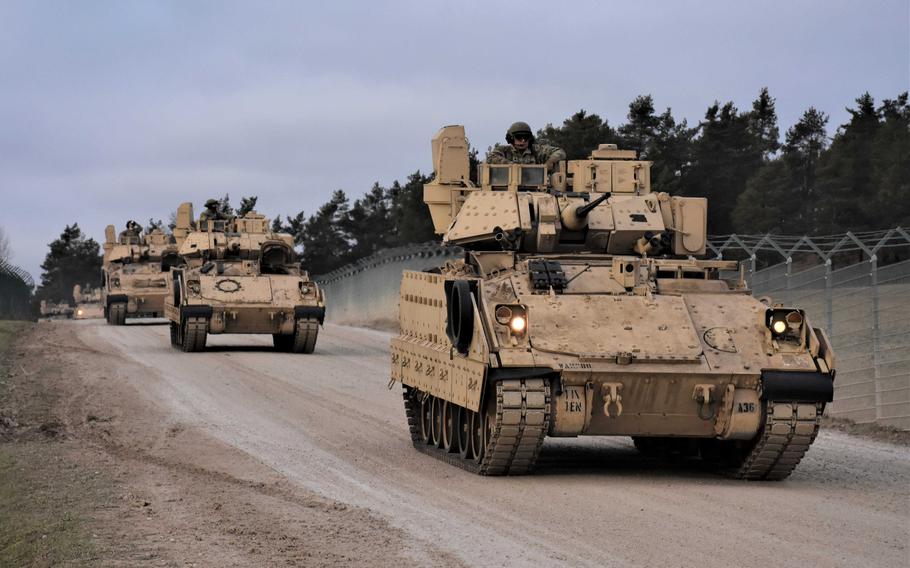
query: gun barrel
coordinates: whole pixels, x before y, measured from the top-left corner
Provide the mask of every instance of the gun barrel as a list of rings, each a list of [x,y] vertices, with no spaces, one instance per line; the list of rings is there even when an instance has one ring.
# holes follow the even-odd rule
[[[586,217],[588,213],[607,199],[612,195],[609,191],[598,198],[585,205],[580,206],[576,208],[575,213],[577,217],[582,218]]]

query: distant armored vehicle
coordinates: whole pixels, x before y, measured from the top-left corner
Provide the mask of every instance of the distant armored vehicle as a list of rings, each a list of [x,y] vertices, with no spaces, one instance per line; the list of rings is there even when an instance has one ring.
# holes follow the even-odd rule
[[[63,302],[59,303],[41,300],[40,305],[39,312],[42,318],[51,319],[71,319],[74,315],[74,308],[68,304]]]
[[[176,244],[171,236],[156,228],[143,235],[138,225],[130,220],[126,230],[115,236],[114,225],[107,226],[102,271],[102,304],[107,322],[113,325],[124,325],[127,317],[162,317],[164,313],[164,300],[166,293],[166,276],[171,267],[181,263]]]
[[[186,265],[171,270],[165,301],[165,315],[171,322],[171,340],[173,345],[185,351],[197,351],[205,349],[207,334],[271,334],[276,350],[311,354],[315,347],[319,327],[324,321],[325,305],[322,291],[300,266],[290,235],[271,232],[267,218],[254,212],[241,217],[219,218],[204,214],[194,223],[191,203],[183,203],[178,210],[175,235],[180,245],[179,252]]]
[[[481,164],[476,185],[469,181],[468,145],[462,126],[448,126],[432,139],[434,178],[423,194],[442,242],[466,248],[465,258],[429,272],[405,271],[400,288],[400,334],[391,341],[391,379],[403,382],[405,410],[415,448],[480,474],[525,474],[535,466],[544,438],[589,435],[631,436],[642,452],[699,455],[733,478],[780,479],[788,476],[816,438],[823,410],[833,396],[834,354],[823,330],[813,327],[801,308],[767,305],[752,297],[736,261],[705,260],[707,200],[651,192],[648,161],[637,160],[635,153],[604,144],[585,160],[561,161],[551,176],[541,164]]]
[[[101,300],[101,289],[88,287],[84,288],[78,284],[74,286],[73,295],[75,306],[73,313],[74,319],[94,319],[103,317],[103,310]]]

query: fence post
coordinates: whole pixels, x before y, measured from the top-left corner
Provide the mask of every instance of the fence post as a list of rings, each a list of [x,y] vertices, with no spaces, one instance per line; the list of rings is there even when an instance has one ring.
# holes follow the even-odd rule
[[[881,420],[882,398],[880,378],[881,374],[880,370],[881,360],[880,331],[879,302],[880,303],[878,282],[877,275],[877,256],[874,252],[870,257],[872,297],[872,313],[873,325],[872,332],[873,354],[873,377],[875,392],[875,415],[876,421]]]
[[[753,252],[750,257],[749,287],[754,290],[754,277],[756,269],[756,254]]]
[[[832,263],[830,257],[825,260],[825,277],[826,299],[827,332],[831,341],[834,341],[833,308],[832,273]]]
[[[792,306],[793,304],[791,289],[792,261],[792,257],[787,255],[786,262],[785,285],[785,300],[787,306]]]

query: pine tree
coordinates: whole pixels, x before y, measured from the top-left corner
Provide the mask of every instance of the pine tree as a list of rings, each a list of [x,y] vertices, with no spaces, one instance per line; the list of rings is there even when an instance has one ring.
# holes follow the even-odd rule
[[[680,194],[682,190],[682,183],[691,161],[692,143],[695,130],[689,128],[686,121],[676,122],[669,107],[658,118],[650,146],[645,157],[652,161],[651,174],[652,190],[674,194]]]
[[[395,228],[391,213],[391,202],[389,191],[375,182],[370,191],[361,198],[355,201],[342,223],[345,231],[352,243],[350,252],[352,259],[359,259],[370,255],[377,251],[392,246],[396,239]]]
[[[391,213],[393,225],[396,229],[395,245],[399,246],[412,243],[421,243],[437,239],[428,207],[423,200],[423,186],[431,181],[431,176],[424,176],[419,170],[408,176],[406,184],[402,186],[397,180],[390,190],[392,205]]]
[[[71,301],[73,288],[76,284],[95,287],[100,286],[101,260],[99,244],[93,239],[85,237],[77,223],[66,226],[59,238],[49,244],[49,251],[42,265],[42,281],[36,293],[37,298],[56,302]]]
[[[236,216],[241,217],[254,210],[258,200],[258,196],[252,196],[248,197],[242,197],[240,204],[236,211]]]
[[[693,142],[692,163],[683,180],[683,192],[688,195],[708,198],[708,232],[716,234],[727,234],[736,230],[732,220],[732,213],[740,194],[745,191],[746,184],[762,165],[762,153],[755,136],[749,131],[749,116],[740,114],[732,102],[727,102],[722,106],[717,101],[706,110],[705,118],[699,125],[700,136]]]
[[[660,123],[660,118],[655,116],[652,95],[637,96],[629,106],[627,117],[628,122],[617,128],[621,140],[620,144],[623,149],[635,150],[642,159],[650,159],[653,152],[653,141]]]
[[[871,184],[875,193],[874,198],[866,204],[867,213],[876,223],[878,228],[901,226],[910,228],[910,147],[910,105],[908,105],[908,94],[906,90],[895,99],[884,99],[878,111],[882,122],[874,139],[872,160],[873,172]]]
[[[349,211],[349,202],[344,190],[336,190],[329,201],[318,209],[316,213],[308,218],[301,229],[299,243],[303,249],[301,257],[305,269],[316,275],[325,273],[342,266],[351,260],[351,246],[349,238],[345,231],[344,220],[347,216]]]
[[[582,109],[564,121],[561,127],[555,127],[551,124],[548,124],[537,132],[537,138],[540,142],[557,146],[565,151],[569,160],[578,159],[585,159],[602,143],[619,143],[619,138],[614,130],[609,126],[607,122],[595,114],[588,114]]]
[[[818,173],[819,213],[819,231],[825,233],[832,233],[870,228],[879,228],[880,221],[875,218],[874,204],[876,200],[877,188],[873,187],[873,157],[876,136],[880,127],[879,113],[870,94],[865,93],[855,100],[857,108],[846,108],[851,117],[849,122],[841,126],[834,138],[829,152],[822,158]]]
[[[770,159],[780,148],[778,123],[775,106],[775,99],[770,96],[767,87],[762,87],[759,96],[753,103],[753,107],[747,118],[749,129],[752,135],[756,138],[756,142],[765,160]]]

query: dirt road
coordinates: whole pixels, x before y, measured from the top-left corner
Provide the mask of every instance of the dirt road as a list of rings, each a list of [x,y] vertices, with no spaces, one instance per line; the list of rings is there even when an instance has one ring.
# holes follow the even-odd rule
[[[122,358],[124,364],[96,371],[133,386],[144,403],[152,404],[177,427],[201,431],[263,463],[294,485],[326,498],[368,510],[405,535],[403,555],[419,564],[452,563],[456,558],[469,565],[666,566],[896,566],[910,563],[910,449],[824,430],[797,472],[786,482],[750,483],[726,480],[699,469],[695,463],[670,464],[641,457],[627,439],[547,440],[537,472],[530,477],[488,478],[470,474],[413,451],[409,441],[399,387],[388,390],[388,333],[329,325],[321,332],[314,356],[273,353],[269,336],[210,336],[209,352],[185,355],[170,348],[164,325],[113,327],[94,321],[67,324],[87,348]],[[87,356],[85,365],[102,364]]]

